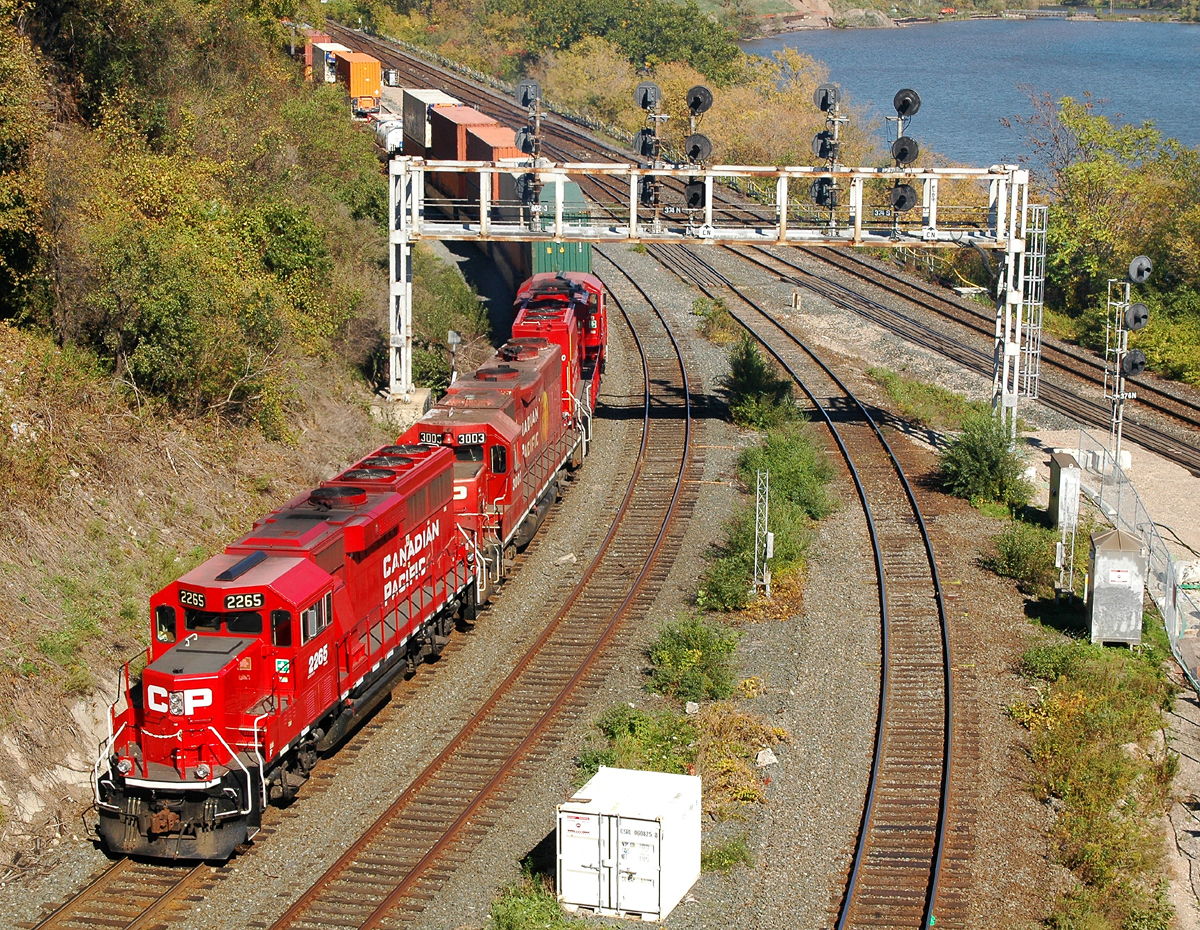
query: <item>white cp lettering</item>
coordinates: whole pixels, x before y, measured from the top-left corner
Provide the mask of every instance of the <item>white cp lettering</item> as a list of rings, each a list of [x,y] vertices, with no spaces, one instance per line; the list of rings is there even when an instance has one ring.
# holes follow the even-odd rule
[[[198,708],[211,706],[213,701],[211,689],[202,688],[200,689],[187,689],[183,691],[184,714],[191,717]],[[160,686],[150,685],[147,689],[147,702],[150,709],[161,712],[169,712],[168,690]]]

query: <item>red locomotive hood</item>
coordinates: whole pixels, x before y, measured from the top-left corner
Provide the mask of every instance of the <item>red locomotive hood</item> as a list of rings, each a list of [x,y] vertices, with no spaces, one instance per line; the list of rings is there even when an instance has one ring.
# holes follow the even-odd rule
[[[201,636],[193,634],[171,648],[143,671],[143,730],[148,739],[143,746],[147,762],[157,762],[175,767],[181,751],[193,751],[199,746],[212,744],[210,729],[224,730],[229,701],[237,687],[238,672],[261,660],[262,642],[253,637]],[[208,761],[225,764],[228,758],[215,758]]]

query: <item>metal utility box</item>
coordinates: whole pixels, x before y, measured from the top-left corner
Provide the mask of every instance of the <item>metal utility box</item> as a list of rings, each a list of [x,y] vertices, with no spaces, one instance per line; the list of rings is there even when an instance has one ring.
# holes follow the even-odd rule
[[[348,47],[334,42],[318,42],[313,44],[311,67],[312,67],[312,80],[317,83],[335,83],[337,79],[336,64],[336,53],[347,53],[351,51]]]
[[[566,909],[653,921],[664,920],[700,876],[701,820],[701,779],[697,777],[604,767],[568,801],[559,805],[557,819],[557,884],[559,900]]]
[[[1137,644],[1141,643],[1144,588],[1147,565],[1141,538],[1115,529],[1093,532],[1090,545],[1088,591],[1091,619],[1091,639],[1093,643],[1115,642]]]
[[[1072,532],[1077,528],[1081,482],[1081,468],[1074,456],[1066,452],[1053,452],[1050,459],[1050,481],[1048,515],[1052,527]]]
[[[429,119],[430,111],[435,107],[451,107],[462,106],[461,102],[442,91],[427,89],[403,89],[402,94],[402,112],[405,138],[404,151],[408,154],[423,157],[432,143]]]

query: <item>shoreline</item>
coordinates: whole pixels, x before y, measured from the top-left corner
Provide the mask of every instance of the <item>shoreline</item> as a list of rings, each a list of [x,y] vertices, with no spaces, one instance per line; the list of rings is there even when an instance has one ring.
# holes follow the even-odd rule
[[[854,12],[861,12],[863,16],[854,18],[864,21],[852,23],[830,17],[803,16],[789,21],[785,27],[777,29],[761,28],[774,21],[765,19],[758,21],[759,30],[755,35],[736,41],[740,48],[742,44],[798,33],[836,29],[850,30],[903,28],[926,25],[983,21],[1037,21],[1054,19],[1063,21],[1096,23],[1115,22],[1170,23],[1195,26],[1200,24],[1181,20],[1170,15],[1150,15],[1150,10],[1136,14],[1097,14],[1092,10],[1075,10],[1014,9],[998,13],[973,13],[963,16],[909,17],[892,18],[876,10],[865,8]]]

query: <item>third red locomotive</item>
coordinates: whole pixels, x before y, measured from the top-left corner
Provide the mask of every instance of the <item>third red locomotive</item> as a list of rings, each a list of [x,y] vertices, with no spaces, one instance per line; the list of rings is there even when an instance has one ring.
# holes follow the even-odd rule
[[[323,752],[331,749],[387,695],[400,676],[441,651],[457,618],[471,619],[506,571],[513,550],[531,539],[559,489],[563,469],[580,464],[591,442],[591,423],[605,361],[607,326],[603,285],[590,274],[537,275],[520,288],[513,336],[485,366],[454,383],[438,404],[400,439],[257,521],[247,535],[155,594],[150,603],[151,642],[145,653],[123,666],[121,696],[110,712],[110,732],[95,763],[94,783],[102,842],[111,852],[184,859],[222,859],[256,833],[267,803],[292,798]]]

